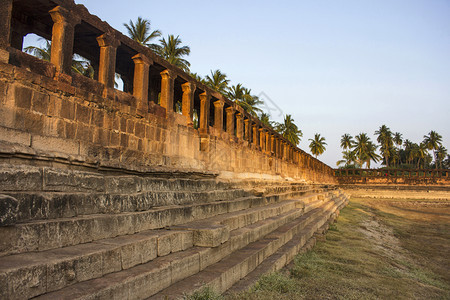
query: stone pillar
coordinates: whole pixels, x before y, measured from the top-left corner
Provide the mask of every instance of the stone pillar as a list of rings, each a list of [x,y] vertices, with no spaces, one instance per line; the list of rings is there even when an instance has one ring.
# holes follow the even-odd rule
[[[265,151],[265,129],[263,128],[259,128],[259,144],[261,151]]]
[[[148,112],[148,99],[149,77],[149,71],[150,67],[153,63],[153,61],[149,59],[143,54],[140,53],[132,57],[135,64],[134,72],[133,87],[133,96],[137,98],[138,100],[137,106],[137,110],[146,113]]]
[[[288,151],[289,148],[287,147],[289,147],[287,142],[283,141],[283,160],[284,158],[287,162],[289,156]]]
[[[218,130],[218,131],[220,134],[223,130],[223,113],[224,101],[219,99],[213,103],[214,105],[214,128]]]
[[[166,117],[167,115],[168,117],[169,113],[173,112],[173,108],[174,102],[173,104],[174,92],[174,84],[175,76],[172,71],[171,71],[167,69],[160,73],[162,79],[161,80],[161,88],[160,105],[166,109]]]
[[[236,135],[239,140],[245,139],[244,138],[244,115],[242,112],[238,112],[236,115]]]
[[[259,144],[258,137],[258,128],[257,124],[253,124],[253,146],[254,144],[257,148],[258,146],[258,142]]]
[[[276,139],[274,135],[272,133],[271,138],[271,145],[270,147],[271,153],[274,157],[276,154]]]
[[[200,114],[199,127],[199,131],[201,134],[205,134],[209,133],[209,116],[210,110],[209,112],[210,106],[210,98],[211,96],[206,92],[203,93],[199,95],[200,99]]]
[[[271,137],[270,139],[271,135],[270,133],[267,129],[266,133],[266,137],[265,138],[266,144],[265,149],[267,154],[270,154],[271,152]]]
[[[58,73],[70,74],[72,62],[73,52],[74,37],[75,25],[81,22],[81,19],[76,16],[72,13],[61,6],[58,6],[49,11],[51,17],[54,22],[52,32],[51,55],[51,63],[54,64]]]
[[[100,54],[98,76],[98,81],[104,85],[109,88],[114,88],[115,76],[116,56],[117,48],[120,44],[120,41],[116,40],[112,36],[107,34],[100,35],[102,36],[97,37],[97,41],[100,47]]]
[[[0,6],[0,47],[3,48],[10,46],[11,40],[11,34],[12,14],[13,0],[2,0],[2,4]]]
[[[226,130],[230,136],[234,136],[235,122],[234,118],[235,112],[235,108],[233,107],[227,107],[226,110]]]
[[[248,119],[244,119],[244,139],[248,141],[250,144],[251,140],[251,123],[250,119],[246,118]]]
[[[182,98],[182,113],[187,119],[187,124],[190,126],[194,125],[193,124],[193,115],[194,99],[194,95],[196,87],[192,82],[187,82],[183,84],[182,85],[182,89],[183,93]]]

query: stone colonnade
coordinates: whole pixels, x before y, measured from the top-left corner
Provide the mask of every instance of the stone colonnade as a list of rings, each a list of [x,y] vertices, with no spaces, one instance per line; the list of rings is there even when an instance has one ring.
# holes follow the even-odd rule
[[[167,119],[175,113],[175,99],[181,103],[181,113],[186,119],[186,126],[194,127],[194,110],[198,116],[197,129],[201,137],[209,137],[211,126],[218,133],[227,132],[231,142],[245,143],[269,156],[302,166],[307,169],[322,172],[332,176],[332,169],[290,143],[272,129],[264,125],[233,102],[197,81],[181,70],[165,61],[150,50],[125,37],[105,23],[97,21],[96,17],[91,15],[80,6],[54,6],[46,13],[51,17],[46,19],[44,14],[40,16],[23,16],[22,20],[28,18],[40,26],[26,26],[14,18],[15,0],[4,0],[0,11],[0,45],[2,61],[8,61],[4,56],[8,48],[16,48],[22,51],[23,37],[28,33],[36,32],[51,39],[51,62],[56,70],[54,79],[70,84],[73,76],[72,61],[74,53],[99,53],[88,57],[95,68],[95,80],[104,86],[103,96],[107,97],[114,89],[115,77],[117,73],[121,74],[124,82],[124,92],[131,93],[136,100],[135,106],[137,115],[144,115],[149,112],[149,102],[153,101],[165,109]],[[54,23],[44,23],[48,19]],[[51,32],[44,30],[51,27]],[[38,23],[39,18],[44,24]]]

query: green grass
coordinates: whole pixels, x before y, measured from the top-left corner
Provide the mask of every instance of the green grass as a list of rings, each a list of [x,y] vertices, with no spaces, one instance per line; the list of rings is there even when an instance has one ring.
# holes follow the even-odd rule
[[[319,241],[312,251],[296,256],[293,265],[290,269],[263,276],[252,288],[245,292],[227,297],[227,299],[428,299],[450,299],[449,266],[448,254],[450,225],[441,219],[433,219],[433,215],[427,215],[425,209],[415,207],[417,216],[413,216],[409,208],[407,215],[396,207],[390,208],[383,200],[383,206],[376,205],[376,201],[372,199],[369,204],[365,199],[352,199],[347,207],[343,209],[337,223],[331,225],[325,240]],[[367,233],[375,232],[375,236],[371,236]]]

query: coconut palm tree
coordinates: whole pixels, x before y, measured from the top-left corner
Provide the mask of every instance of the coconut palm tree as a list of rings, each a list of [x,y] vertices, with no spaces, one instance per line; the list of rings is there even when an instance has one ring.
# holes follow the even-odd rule
[[[341,148],[345,149],[343,150],[351,149],[355,143],[352,136],[349,134],[346,134],[342,135],[340,143]]]
[[[24,47],[24,52],[28,53],[38,58],[46,61],[50,61],[51,57],[51,43],[50,41],[45,39],[45,45],[42,48],[34,46],[29,46],[25,48]],[[44,39],[39,38],[40,41],[44,40]]]
[[[278,132],[285,138],[294,145],[298,145],[298,144],[300,140],[303,135],[301,130],[299,130],[293,119],[291,115],[286,115],[283,123],[278,123],[275,129]]]
[[[417,163],[417,168],[420,168],[420,162],[423,161],[423,168],[425,168],[425,160],[428,153],[427,152],[427,148],[426,144],[422,143],[420,143],[417,148],[412,152],[415,152],[415,156],[416,156],[418,160]]]
[[[271,128],[273,128],[273,123],[274,122],[270,121],[270,115],[264,112],[262,112],[259,117],[259,118],[261,122],[262,123],[267,126]]]
[[[158,45],[149,43],[151,40],[161,36],[161,31],[157,30],[151,31],[151,24],[149,20],[138,17],[135,23],[130,19],[129,24],[124,23],[125,28],[127,29],[129,37],[142,45],[146,46],[154,50],[158,47],[156,46]]]
[[[90,62],[84,58],[77,54],[73,54],[72,65],[71,67],[73,71],[81,75],[83,75],[92,79],[94,78],[94,70]],[[24,49],[24,52],[28,53],[38,58],[46,61],[50,61],[51,57],[51,41],[42,38],[39,40],[45,40],[45,44],[43,47],[29,46]]]
[[[435,161],[435,165],[437,169],[437,167],[436,152],[442,144],[442,136],[438,134],[438,133],[434,131],[430,131],[429,134],[424,136],[424,142],[429,150],[433,150],[433,154]]]
[[[447,149],[443,146],[441,145],[436,151],[436,160],[437,158],[436,164],[439,164],[439,168],[442,168],[443,163],[445,159],[447,156]]]
[[[314,137],[314,139],[309,139],[311,142],[309,146],[312,154],[317,158],[317,156],[323,154],[323,153],[326,149],[325,145],[327,145],[326,141],[325,143],[325,138],[320,136],[320,134],[316,133]]]
[[[344,167],[348,167],[353,166],[356,160],[355,153],[352,151],[343,151],[343,159],[338,161],[337,161],[336,165],[339,166],[344,163]]]
[[[213,72],[211,69],[211,76],[207,75],[206,78],[206,85],[215,90],[223,95],[226,95],[228,89],[228,85],[229,81],[226,74],[217,69]]]
[[[244,87],[240,83],[230,87],[227,94],[228,98],[232,99],[246,111],[251,115],[257,117],[258,113],[262,113],[262,109],[257,106],[264,104],[257,96],[251,94],[251,90]]]
[[[190,76],[192,77],[199,82],[204,83],[202,84],[206,84],[206,83],[205,79],[201,77],[201,76],[196,73],[189,72]]]
[[[369,138],[366,133],[361,133],[355,136],[356,141],[355,146],[353,150],[357,162],[360,167],[365,163],[366,163],[367,168],[370,168],[370,161],[378,162],[380,156],[376,153],[377,147]]]
[[[402,134],[398,132],[395,132],[393,136],[393,141],[397,146],[401,146],[403,141],[402,136]]]
[[[393,144],[392,133],[390,129],[385,125],[383,125],[378,129],[380,130],[375,131],[375,134],[378,135],[377,140],[381,147],[381,154],[382,152],[384,158],[384,162],[387,167],[389,167],[389,158]]]
[[[174,35],[168,35],[167,40],[164,38],[160,39],[160,45],[155,46],[155,52],[161,56],[170,63],[182,69],[187,72],[189,71],[190,64],[187,60],[181,57],[188,56],[190,53],[190,46],[181,46],[182,42],[178,35],[176,38]]]

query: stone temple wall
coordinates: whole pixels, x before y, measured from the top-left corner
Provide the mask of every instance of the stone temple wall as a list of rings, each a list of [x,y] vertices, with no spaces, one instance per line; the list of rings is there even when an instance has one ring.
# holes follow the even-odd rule
[[[3,0],[0,10],[0,158],[7,163],[44,164],[61,167],[74,166],[126,172],[170,171],[211,173],[233,178],[290,178],[321,183],[335,183],[333,169],[293,145],[228,99],[224,97],[127,37],[93,15],[83,5],[77,5],[71,0]],[[23,38],[31,32],[52,41],[50,61],[45,61],[22,52]],[[76,73],[71,67],[74,52],[88,59],[94,68],[94,79]],[[120,74],[123,81],[123,91],[114,88],[115,73]]]

